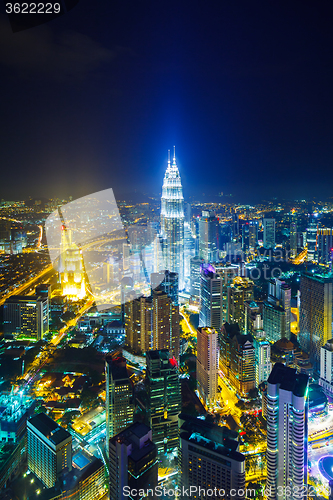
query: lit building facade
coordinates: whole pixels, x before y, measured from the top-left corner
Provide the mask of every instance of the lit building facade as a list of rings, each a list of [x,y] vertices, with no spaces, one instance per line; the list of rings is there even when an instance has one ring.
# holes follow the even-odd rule
[[[200,281],[201,267],[203,263],[203,259],[201,259],[197,256],[195,256],[191,258],[190,263],[190,293],[194,296],[200,298]]]
[[[198,499],[205,498],[199,494],[199,488],[210,490],[220,492],[215,498],[224,498],[225,492],[235,491],[234,499],[238,500],[245,497],[245,456],[239,452],[238,434],[225,427],[221,427],[181,413],[179,417],[179,447],[178,456],[179,468],[181,472],[180,481],[181,488],[197,487],[197,491],[192,494],[191,498]]]
[[[165,350],[157,350],[153,351],[148,351],[146,356],[147,362],[146,378],[148,391],[148,411],[149,425],[152,430],[152,440],[156,444],[159,454],[161,454],[173,451],[178,446],[178,415],[181,409],[181,400],[180,383],[177,363],[174,357],[171,357],[169,351]]]
[[[216,216],[215,212],[211,211],[203,211],[201,216],[199,220],[199,257],[207,263],[215,262],[218,261],[219,241],[219,220]]]
[[[320,350],[332,336],[332,307],[333,279],[331,274],[315,275],[311,273],[305,273],[301,276],[300,287],[300,330],[299,339],[302,349],[310,355],[310,360],[314,364],[314,368],[318,373],[320,362]]]
[[[33,472],[47,488],[52,488],[60,477],[65,472],[70,472],[72,468],[72,436],[64,429],[58,425],[43,412],[32,417],[27,423],[28,442],[27,443],[27,461],[29,470]]]
[[[333,252],[332,253],[333,245],[333,228],[319,228],[317,238],[318,242],[317,243],[317,257],[318,263],[323,264],[327,266],[332,264],[332,260]]]
[[[24,338],[36,341],[42,340],[44,335],[49,331],[49,302],[47,297],[39,296],[27,296],[13,295],[7,299],[6,299],[3,310],[4,320],[4,331],[5,337]]]
[[[276,342],[282,338],[286,337],[288,340],[290,337],[291,305],[291,289],[289,285],[283,281],[278,279],[270,279],[268,286],[268,299],[264,302],[263,309],[263,329],[265,330],[267,339],[271,342]]]
[[[154,289],[152,293],[153,308],[152,313],[152,349],[155,350],[168,349],[173,356],[178,360],[179,354],[179,305],[174,305],[170,297],[163,291],[159,289]]]
[[[169,152],[168,164],[163,183],[161,203],[161,234],[163,241],[163,246],[164,268],[172,272],[178,273],[179,277],[179,288],[181,291],[184,287],[184,201],[181,180],[174,151],[172,164]]]
[[[80,249],[72,241],[70,229],[69,231],[63,224],[61,232],[61,253],[60,258],[59,271],[62,293],[62,295],[74,300],[85,298],[86,292],[83,259]]]
[[[229,379],[231,383],[235,388],[239,395],[246,397],[249,395],[249,390],[256,388],[255,349],[253,345],[253,339],[251,335],[243,335],[235,334],[230,342],[230,362]]]
[[[227,319],[228,323],[238,323],[241,331],[244,331],[245,327],[245,302],[253,300],[253,282],[247,278],[235,277],[232,282],[228,288],[228,315]]]
[[[125,310],[125,320],[126,344],[134,353],[141,354],[151,349],[152,343],[152,314],[153,304],[152,297],[146,297],[142,296],[131,301],[126,302],[124,306]]]
[[[325,389],[331,393],[333,393],[333,339],[329,339],[325,345],[321,347],[320,354],[320,377],[319,384],[325,388]]]
[[[214,329],[205,327],[199,327],[197,331],[197,362],[196,366],[197,372],[197,381],[199,394],[207,407],[214,406],[217,397],[218,391],[219,354],[218,334]]]
[[[275,219],[273,218],[264,218],[263,221],[263,246],[267,249],[271,249],[275,248]]]
[[[291,258],[295,258],[297,254],[297,226],[296,222],[291,222],[290,227],[290,256]]]
[[[109,468],[110,473],[109,478],[109,500],[123,500],[127,493],[133,490],[147,489],[156,487],[158,483],[158,472],[157,449],[156,445],[152,440],[152,430],[147,426],[142,423],[136,422],[113,437],[110,441]]]
[[[253,343],[255,355],[255,376],[256,388],[263,382],[267,381],[272,369],[272,364],[270,359],[271,351],[271,344],[266,340],[265,336],[265,332],[262,330],[257,330],[253,335]]]
[[[126,360],[121,357],[113,359],[106,359],[106,430],[107,448],[108,450],[109,441],[111,437],[119,433],[119,432],[133,423],[134,406],[133,401],[133,391],[131,382],[126,367]]]
[[[308,402],[307,398],[308,386],[308,376],[304,374],[298,374],[295,369],[287,367],[280,363],[276,363],[268,379],[267,396],[267,479],[266,486],[267,496],[269,500],[291,499],[300,500],[306,498],[306,491],[308,467],[307,456]],[[293,495],[288,495],[288,486]]]

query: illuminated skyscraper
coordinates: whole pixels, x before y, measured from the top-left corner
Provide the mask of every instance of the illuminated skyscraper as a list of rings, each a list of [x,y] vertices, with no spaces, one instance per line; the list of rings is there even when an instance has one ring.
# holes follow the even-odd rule
[[[43,339],[43,337],[49,330],[49,302],[47,297],[41,295],[31,296],[27,296],[13,295],[7,299],[4,305],[4,332],[6,337],[25,338],[38,341]]]
[[[291,258],[295,258],[297,254],[297,227],[296,222],[292,222],[290,225],[290,256]]]
[[[245,302],[253,300],[253,289],[254,283],[248,278],[243,278],[238,276],[233,279],[233,281],[228,288],[228,323],[238,323],[241,331],[245,330]]]
[[[169,151],[168,166],[164,178],[162,190],[161,207],[161,233],[163,240],[163,246],[164,268],[170,271],[178,273],[179,277],[179,288],[181,291],[184,287],[184,201],[181,180],[175,156],[175,148],[174,150],[173,160],[171,164]]]
[[[315,261],[316,257],[317,237],[317,224],[312,216],[311,218],[310,216],[310,221],[306,231],[307,251],[307,261],[311,262]]]
[[[178,415],[181,409],[181,400],[180,383],[177,363],[174,357],[171,357],[168,350],[147,351],[147,368],[146,372],[148,399],[148,409],[149,425],[152,430],[153,441],[156,445],[159,453],[163,453],[170,452],[176,448],[178,444]]]
[[[307,399],[308,385],[308,376],[304,374],[298,374],[295,369],[287,367],[280,363],[276,363],[268,379],[267,400],[267,473],[266,491],[269,500],[284,500],[292,498],[294,500],[302,500],[308,496],[304,493],[307,482],[308,467],[307,460],[307,451],[308,405]],[[287,493],[291,490],[291,495]]]
[[[199,327],[197,331],[197,365],[196,363],[197,374],[198,390],[201,397],[207,406],[214,405],[216,400],[218,385],[219,357],[218,334],[216,330],[209,328]]]
[[[313,362],[316,370],[319,371],[320,355],[320,350],[332,336],[332,305],[333,283],[333,278],[331,274],[315,275],[311,273],[305,273],[301,276],[300,289],[301,302],[300,305],[300,328],[299,341],[302,349],[310,355],[311,362]]]
[[[203,259],[207,263],[215,262],[218,260],[219,240],[219,220],[216,216],[215,212],[211,211],[203,211],[200,219],[199,220],[199,257]]]
[[[275,219],[273,218],[264,218],[263,221],[263,246],[267,249],[271,249],[275,248]]]
[[[272,342],[276,342],[282,338],[290,338],[290,326],[291,304],[291,289],[289,285],[283,281],[278,279],[271,279],[268,286],[268,299],[264,302],[263,309],[263,328],[266,333],[267,339]]]
[[[79,248],[72,242],[71,235],[71,231],[67,229],[63,224],[61,234],[61,251],[59,271],[61,284],[62,294],[72,299],[81,299],[86,295],[84,273],[83,262],[82,255]]]
[[[128,426],[133,423],[133,416],[134,410],[132,385],[126,367],[126,360],[121,357],[113,359],[106,359],[106,426],[107,448],[108,451],[110,438]]]

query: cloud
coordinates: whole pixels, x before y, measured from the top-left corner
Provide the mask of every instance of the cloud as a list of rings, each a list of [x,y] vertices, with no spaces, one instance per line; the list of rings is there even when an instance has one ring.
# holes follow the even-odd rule
[[[122,47],[116,47],[111,50],[105,47],[88,36],[77,32],[69,30],[56,34],[49,27],[44,25],[33,29],[16,33],[12,33],[9,22],[5,17],[1,15],[0,20],[0,64],[14,70],[27,78],[42,77],[50,78],[59,80],[80,79],[125,53],[130,53],[130,50]]]

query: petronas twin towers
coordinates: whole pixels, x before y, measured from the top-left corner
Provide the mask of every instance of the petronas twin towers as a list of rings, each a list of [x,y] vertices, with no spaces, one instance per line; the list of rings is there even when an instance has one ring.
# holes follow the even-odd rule
[[[179,290],[184,290],[184,282],[184,201],[181,180],[176,160],[174,146],[173,160],[170,159],[170,150],[168,157],[168,165],[165,173],[162,190],[161,207],[161,232],[163,247],[163,257],[165,269],[173,272],[177,272],[179,276]]]

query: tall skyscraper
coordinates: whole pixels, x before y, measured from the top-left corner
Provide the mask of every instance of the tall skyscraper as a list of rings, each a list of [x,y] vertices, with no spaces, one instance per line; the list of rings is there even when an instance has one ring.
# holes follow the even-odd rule
[[[271,345],[266,338],[264,330],[256,330],[253,335],[253,343],[255,354],[255,374],[256,388],[263,382],[267,381],[272,369],[272,364],[270,360],[271,350]]]
[[[249,246],[252,251],[257,247],[258,243],[258,221],[254,220],[249,222]]]
[[[287,367],[280,363],[276,363],[268,379],[267,398],[267,477],[266,488],[268,500],[284,500],[292,498],[296,500],[303,500],[307,495],[304,487],[307,483],[307,450],[308,404],[307,398],[308,384],[308,376],[304,374],[298,374],[295,369]],[[290,487],[289,493],[287,487]]]
[[[134,353],[141,354],[152,348],[152,318],[153,302],[152,297],[146,297],[142,296],[131,301],[126,302],[124,306],[125,310],[125,320],[126,344]]]
[[[159,289],[154,289],[152,293],[153,308],[152,312],[153,316],[152,321],[152,349],[157,350],[164,349],[168,349],[178,361],[179,353],[179,306],[174,305],[170,297],[163,291]]]
[[[167,270],[156,273],[151,273],[151,288],[154,289],[158,288],[166,293],[171,299],[174,305],[179,305],[178,295],[179,285],[179,280],[178,273],[171,272]]]
[[[255,388],[256,384],[255,361],[255,350],[253,344],[253,337],[250,335],[235,334],[230,341],[230,364],[229,377],[230,381],[240,395],[247,397],[250,390]]]
[[[297,226],[296,222],[291,222],[290,227],[290,256],[291,258],[295,258],[297,254]]]
[[[199,257],[203,259],[207,263],[215,262],[218,261],[219,241],[219,220],[216,216],[215,212],[211,211],[202,211],[202,215],[199,220]]]
[[[311,362],[313,362],[315,370],[319,372],[320,354],[320,348],[325,345],[328,340],[332,338],[332,306],[333,278],[331,274],[315,275],[311,273],[305,273],[301,276],[300,287],[300,330],[299,339],[302,349],[310,355]]]
[[[126,497],[133,498],[127,494],[134,490],[140,490],[154,489],[158,483],[158,473],[157,450],[156,444],[152,443],[152,433],[151,429],[142,423],[136,422],[125,429],[110,439],[109,468],[110,473],[109,480],[109,495],[110,500],[122,500]]]
[[[134,411],[133,398],[133,391],[131,382],[126,367],[126,360],[119,356],[118,358],[106,359],[106,429],[107,449],[108,451],[110,438],[133,423],[133,415]]]
[[[313,217],[311,215],[309,221],[309,222],[306,233],[307,251],[307,261],[311,262],[315,261],[316,257],[317,235],[317,224]]]
[[[162,190],[161,207],[161,233],[163,241],[163,246],[164,268],[170,271],[179,273],[179,288],[181,291],[184,287],[184,201],[181,180],[176,160],[174,148],[173,160],[171,164],[169,151],[168,166],[164,178]]]
[[[62,473],[71,471],[72,467],[72,436],[64,429],[58,425],[44,413],[39,413],[27,421],[28,440],[27,447],[27,457],[28,467],[41,481],[47,488],[52,488]]]
[[[147,362],[146,376],[148,391],[148,411],[149,425],[152,430],[152,439],[158,449],[158,453],[162,453],[170,452],[176,448],[178,444],[178,415],[181,409],[181,399],[179,375],[176,359],[171,357],[168,350],[156,350],[154,351],[148,351],[146,356]]]
[[[289,285],[283,281],[278,279],[270,279],[268,286],[268,299],[264,302],[263,309],[263,328],[266,333],[266,336],[269,341],[275,343],[283,337],[290,338],[290,328],[291,306],[291,289]]]
[[[333,392],[333,339],[329,339],[325,345],[321,347],[320,356],[320,377],[319,384],[325,388],[325,389],[331,393]]]
[[[318,228],[318,234],[317,257],[318,263],[326,265],[331,265],[332,261],[333,253],[332,249],[333,249],[333,228]]]
[[[239,267],[235,265],[213,264],[215,265],[210,264],[201,266],[200,297],[200,307],[199,326],[206,326],[219,330],[227,319],[228,289],[229,286],[233,280],[239,273]]]
[[[206,406],[213,406],[216,401],[218,385],[219,357],[218,332],[211,328],[199,327],[197,331],[197,362],[196,366],[197,370],[197,375],[198,391]]]
[[[44,335],[49,331],[49,302],[47,297],[40,295],[30,296],[11,295],[5,302],[3,311],[4,317],[4,331],[5,337],[26,338],[37,341],[42,340]]]
[[[245,331],[245,302],[253,300],[253,282],[247,278],[237,277],[232,280],[233,281],[228,288],[228,323],[238,323],[241,331]]]
[[[71,299],[77,300],[85,297],[86,293],[83,260],[80,250],[76,244],[72,242],[72,237],[71,230],[68,230],[64,224],[61,229],[61,250],[59,270],[62,291],[62,295],[67,296]]]
[[[271,249],[275,248],[275,219],[273,218],[264,218],[263,221],[263,246],[267,249]]]
[[[179,468],[181,472],[180,481],[181,488],[188,489],[192,486],[198,489],[192,494],[192,498],[208,498],[208,496],[199,495],[199,487],[207,491],[213,491],[216,487],[216,494],[210,498],[225,498],[225,492],[234,494],[233,498],[238,500],[244,497],[245,481],[245,456],[239,452],[239,443],[237,433],[225,427],[221,427],[181,413],[179,417],[179,449],[178,456]]]
[[[200,298],[200,278],[201,266],[203,263],[203,259],[201,259],[197,256],[194,257],[190,259],[190,280],[191,290],[190,288],[191,295],[195,296],[199,298]]]

